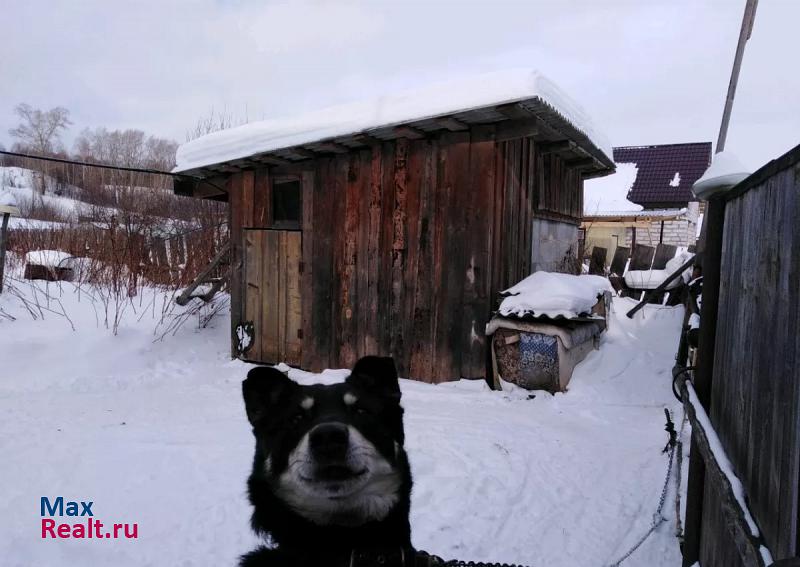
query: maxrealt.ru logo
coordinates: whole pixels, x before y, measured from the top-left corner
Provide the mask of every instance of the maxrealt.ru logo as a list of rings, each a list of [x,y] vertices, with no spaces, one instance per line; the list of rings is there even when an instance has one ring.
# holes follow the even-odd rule
[[[42,539],[67,539],[138,539],[138,523],[121,523],[105,524],[94,517],[93,507],[94,501],[65,501],[61,495],[52,500],[47,497],[41,497],[40,512],[42,517],[41,526]],[[63,518],[58,523],[53,517]]]

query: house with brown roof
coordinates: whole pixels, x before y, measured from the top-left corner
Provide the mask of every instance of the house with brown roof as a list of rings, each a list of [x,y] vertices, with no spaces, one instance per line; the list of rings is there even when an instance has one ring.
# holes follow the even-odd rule
[[[617,246],[632,248],[637,244],[652,246],[663,244],[686,247],[694,245],[698,236],[704,207],[693,195],[691,187],[710,165],[712,156],[712,142],[615,147],[613,153],[618,172],[613,175],[585,182],[583,230],[584,234],[584,249],[588,255],[596,245],[608,249],[607,262],[611,259]]]

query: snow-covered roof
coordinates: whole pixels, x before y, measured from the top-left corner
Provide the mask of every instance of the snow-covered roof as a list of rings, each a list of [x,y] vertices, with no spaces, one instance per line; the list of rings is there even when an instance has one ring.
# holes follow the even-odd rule
[[[501,293],[508,296],[503,299],[499,308],[500,314],[504,316],[526,316],[555,318],[560,317],[573,318],[588,314],[596,303],[599,295],[610,288],[609,281],[604,277],[592,275],[575,275],[538,271]]]
[[[528,69],[514,69],[478,75],[434,85],[412,91],[388,94],[376,99],[310,111],[296,116],[264,120],[209,134],[181,145],[177,151],[175,172],[184,172],[266,153],[335,139],[405,125],[412,125],[426,131],[424,121],[450,116],[468,124],[491,123],[509,119],[493,107],[515,103],[534,114],[549,113],[547,125],[559,127],[559,121],[570,138],[585,138],[575,142],[593,155],[610,166],[612,150],[608,140],[585,111],[554,83],[536,71]],[[428,130],[441,129],[441,125],[429,125]]]
[[[584,214],[590,216],[608,212],[633,211],[642,211],[642,206],[631,202],[627,198],[637,178],[638,169],[635,163],[617,163],[616,173],[607,176],[586,180],[584,184]]]
[[[633,210],[627,211],[623,210],[615,211],[604,211],[591,214],[587,213],[584,214],[584,219],[590,218],[593,219],[617,219],[621,218],[635,220],[658,219],[662,220],[680,218],[688,214],[688,208],[682,208],[680,209],[663,209]]]

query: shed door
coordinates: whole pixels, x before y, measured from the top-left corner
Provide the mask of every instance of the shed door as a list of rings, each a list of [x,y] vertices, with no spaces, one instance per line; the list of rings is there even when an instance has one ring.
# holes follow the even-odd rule
[[[302,233],[297,230],[244,229],[244,268],[245,274],[244,321],[253,323],[253,338],[250,348],[241,356],[248,360],[273,364],[281,362],[296,366],[300,365],[302,349],[302,330],[300,282],[300,270],[302,255]]]

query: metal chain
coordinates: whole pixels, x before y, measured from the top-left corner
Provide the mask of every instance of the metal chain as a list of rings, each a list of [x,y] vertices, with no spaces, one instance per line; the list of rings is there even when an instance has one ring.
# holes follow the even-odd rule
[[[669,449],[669,457],[667,471],[657,509],[653,516],[650,527],[646,533],[637,541],[635,545],[631,548],[615,562],[610,563],[608,567],[617,567],[630,557],[648,538],[658,527],[666,521],[666,518],[663,516],[662,511],[665,503],[668,490],[669,482],[671,476],[674,456],[677,443],[672,443]]]
[[[685,426],[688,420],[684,407],[681,426],[676,447],[677,455],[677,464],[675,481],[676,489],[676,537],[678,538],[681,548],[683,544],[683,528],[681,520],[681,490],[682,476],[683,444],[682,439]]]

